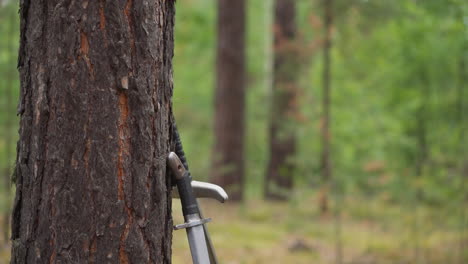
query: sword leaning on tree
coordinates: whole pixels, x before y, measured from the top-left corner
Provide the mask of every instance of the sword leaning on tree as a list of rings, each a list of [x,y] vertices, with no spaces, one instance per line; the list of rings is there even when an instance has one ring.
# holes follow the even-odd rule
[[[173,141],[175,142],[175,152],[171,152],[168,157],[168,165],[172,172],[173,178],[176,183],[177,189],[173,194],[173,197],[180,198],[185,223],[175,226],[174,230],[186,229],[193,262],[195,264],[218,264],[214,249],[206,225],[212,219],[208,218],[203,218],[197,199],[198,198],[211,198],[223,203],[228,199],[228,196],[222,187],[205,182],[193,181],[188,168],[188,164],[186,160],[181,141],[175,121],[172,128]]]

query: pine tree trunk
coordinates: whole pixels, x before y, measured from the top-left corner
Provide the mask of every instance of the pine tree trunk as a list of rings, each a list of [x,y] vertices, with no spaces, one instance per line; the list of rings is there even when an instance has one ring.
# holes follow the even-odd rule
[[[245,4],[244,0],[218,0],[218,29],[217,64],[217,73],[215,99],[215,110],[214,131],[215,133],[213,155],[212,181],[224,187],[229,194],[232,200],[242,200],[244,171],[244,136],[245,120],[244,121],[245,96]]]
[[[322,171],[323,185],[320,200],[320,209],[322,213],[326,213],[328,210],[328,194],[332,178],[332,171],[330,153],[331,149],[330,144],[330,112],[331,74],[331,58],[330,53],[332,44],[331,39],[331,31],[333,20],[333,4],[332,0],[324,0],[324,28],[325,34],[324,39],[323,64],[323,95],[322,102],[323,106],[322,137]]]
[[[296,10],[295,0],[276,0],[275,7],[274,30],[274,77],[272,91],[272,99],[269,134],[270,138],[270,158],[267,171],[265,186],[265,197],[271,199],[287,199],[292,188],[293,184],[294,168],[294,157],[296,150],[296,140],[294,120],[297,113],[297,79],[298,65],[295,42],[296,32],[296,24],[295,22]]]
[[[170,179],[166,172],[166,156],[170,149],[172,74],[174,1],[157,0],[150,3],[138,1],[74,1],[22,0],[21,5],[21,41],[19,55],[21,90],[19,109],[20,125],[16,170],[16,195],[13,214],[12,238],[13,242],[11,263],[170,263],[172,227],[171,212]]]

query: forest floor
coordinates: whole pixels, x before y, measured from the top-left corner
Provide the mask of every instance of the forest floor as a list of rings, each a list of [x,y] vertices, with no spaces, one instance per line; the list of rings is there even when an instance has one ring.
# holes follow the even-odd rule
[[[283,264],[287,263],[304,264],[338,263],[336,259],[338,246],[342,248],[342,263],[350,264],[421,263],[427,264],[468,263],[468,232],[461,230],[459,213],[455,212],[450,218],[439,209],[422,207],[412,210],[376,200],[366,201],[357,199],[343,201],[347,208],[343,208],[339,221],[334,213],[320,217],[316,199],[312,198],[296,203],[272,203],[259,201],[249,202],[243,205],[229,204],[203,203],[204,214],[214,219],[208,226],[220,262],[226,264]],[[185,231],[175,231],[173,239],[173,263],[178,264],[190,263],[190,255]],[[173,207],[175,223],[182,223],[179,204],[176,199]],[[337,243],[337,236],[341,237],[341,242]]]
[[[221,204],[201,200],[205,215],[210,217],[214,220],[208,224],[211,237],[215,245],[220,263],[233,264],[292,263],[296,264],[307,263],[336,263],[337,248],[341,247],[342,263],[351,264],[422,263],[427,264],[468,263],[468,233],[461,223],[462,216],[459,211],[452,212],[439,209],[420,206],[413,210],[374,199],[370,200],[347,199],[343,201],[340,220],[332,213],[322,216],[318,213],[316,199],[312,198],[300,202],[274,203],[259,201],[251,201],[242,205],[231,203]],[[174,231],[173,242],[173,264],[192,263],[185,231]],[[8,263],[10,251],[9,244],[0,239],[0,263]],[[179,200],[173,200],[174,224],[183,223]],[[341,242],[337,243],[339,236]]]

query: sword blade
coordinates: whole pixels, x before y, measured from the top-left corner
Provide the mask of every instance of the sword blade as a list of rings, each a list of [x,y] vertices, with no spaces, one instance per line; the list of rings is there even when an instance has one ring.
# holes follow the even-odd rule
[[[210,259],[211,264],[218,264],[217,257],[214,247],[209,234],[208,229],[206,224],[204,224],[203,227],[204,232],[206,241],[206,244],[208,248],[209,259]],[[197,202],[199,209],[200,217],[203,218],[203,215],[201,207],[199,205],[198,200]]]
[[[210,258],[208,254],[208,249],[207,247],[205,234],[204,229],[202,225],[191,227],[186,229],[187,234],[190,248],[193,262],[195,264],[210,264]]]

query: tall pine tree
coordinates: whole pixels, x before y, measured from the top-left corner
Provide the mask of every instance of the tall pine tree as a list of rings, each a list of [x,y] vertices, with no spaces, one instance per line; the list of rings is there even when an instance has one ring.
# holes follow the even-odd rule
[[[218,0],[218,31],[216,79],[214,131],[215,135],[213,153],[212,181],[224,187],[229,192],[231,200],[241,200],[243,193],[244,171],[244,145],[245,123],[245,100],[246,78],[245,55],[245,0]]]
[[[19,113],[21,117],[16,169],[16,197],[14,207],[12,233],[13,245],[11,263],[170,263],[172,233],[170,183],[166,169],[166,156],[170,150],[173,39],[174,1],[157,0],[149,3],[140,1],[73,1],[23,0],[21,4],[21,41],[19,55],[21,90]]]

